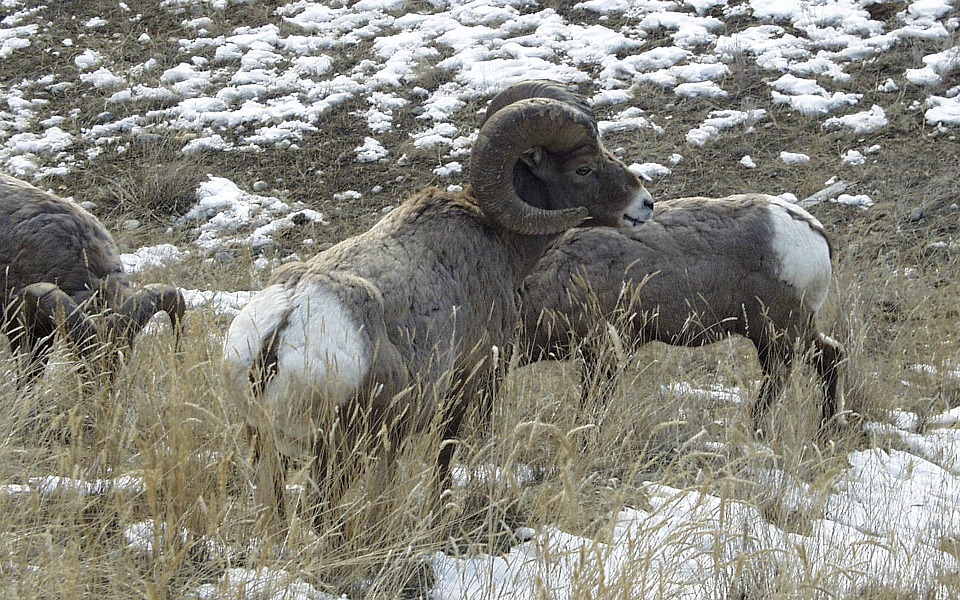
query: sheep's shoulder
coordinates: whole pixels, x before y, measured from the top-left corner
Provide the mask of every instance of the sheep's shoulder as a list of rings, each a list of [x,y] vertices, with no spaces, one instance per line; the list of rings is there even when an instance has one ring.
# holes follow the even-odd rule
[[[410,287],[410,281],[420,278],[424,282],[465,275],[473,269],[464,267],[467,263],[477,265],[476,254],[489,246],[500,234],[467,194],[449,192],[432,188],[421,191],[399,205],[369,230],[344,240],[311,260],[308,269],[323,272],[338,270],[351,271],[365,277],[384,282],[396,278],[395,286]]]

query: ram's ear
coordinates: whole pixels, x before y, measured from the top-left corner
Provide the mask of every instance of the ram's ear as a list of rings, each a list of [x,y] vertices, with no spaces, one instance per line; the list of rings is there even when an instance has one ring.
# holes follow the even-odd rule
[[[541,167],[546,157],[546,153],[542,146],[536,146],[529,149],[522,154],[520,158],[526,165],[532,169],[537,169]]]

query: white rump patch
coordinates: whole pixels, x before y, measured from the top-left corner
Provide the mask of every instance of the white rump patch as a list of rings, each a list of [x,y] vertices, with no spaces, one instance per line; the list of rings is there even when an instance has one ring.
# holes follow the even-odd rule
[[[224,343],[224,360],[234,382],[240,385],[246,385],[251,367],[261,348],[263,338],[278,327],[290,303],[290,296],[282,285],[272,285],[253,295],[251,299],[240,311],[233,320],[228,330]]]
[[[278,372],[299,377],[302,383],[324,390],[328,398],[342,404],[354,393],[368,372],[370,362],[366,348],[365,337],[347,309],[337,297],[318,286],[306,284],[298,287],[292,299],[293,310],[282,333],[282,342],[278,348]]]
[[[780,262],[780,278],[801,292],[804,304],[813,311],[818,310],[826,299],[832,276],[829,246],[823,235],[818,230],[823,228],[817,219],[800,207],[775,197],[769,197],[770,203],[769,209],[774,233],[771,245]]]
[[[365,335],[348,310],[336,296],[321,287],[305,283],[292,290],[276,285],[265,288],[237,315],[230,327],[224,346],[224,356],[232,377],[238,383],[245,383],[267,337],[279,328],[280,339],[276,348],[277,364],[276,373],[264,390],[260,405],[246,415],[251,424],[262,427],[262,418],[266,415],[272,423],[283,453],[289,456],[308,449],[311,434],[323,408],[348,403],[368,373],[371,360]]]

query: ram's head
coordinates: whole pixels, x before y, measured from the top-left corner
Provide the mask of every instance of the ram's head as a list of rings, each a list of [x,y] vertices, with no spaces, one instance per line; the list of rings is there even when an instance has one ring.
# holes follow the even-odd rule
[[[10,335],[13,348],[26,350],[31,358],[26,375],[30,381],[43,373],[55,332],[63,334],[83,360],[88,373],[113,378],[131,349],[137,335],[154,315],[162,311],[167,313],[173,326],[177,349],[180,345],[181,325],[186,306],[183,296],[176,287],[160,284],[150,284],[138,289],[109,277],[97,291],[79,302],[54,284],[47,282],[34,283],[23,288],[18,329]]]
[[[89,372],[113,377],[132,347],[136,336],[157,312],[163,311],[168,314],[176,336],[176,344],[179,349],[182,320],[186,306],[183,296],[176,287],[162,284],[150,284],[138,289],[109,276],[97,290],[88,297],[79,301],[52,283],[42,282],[26,286],[22,292],[21,333],[12,340],[16,347],[25,342],[30,345],[31,363],[27,377],[34,378],[42,373],[54,333],[62,332],[84,360]]]
[[[486,213],[506,229],[530,235],[555,234],[588,221],[592,225],[622,226],[625,220],[634,226],[652,217],[653,200],[636,174],[604,147],[599,136],[596,119],[592,110],[583,98],[557,82],[545,80],[532,80],[509,87],[491,101],[471,156],[471,179],[477,199]]]

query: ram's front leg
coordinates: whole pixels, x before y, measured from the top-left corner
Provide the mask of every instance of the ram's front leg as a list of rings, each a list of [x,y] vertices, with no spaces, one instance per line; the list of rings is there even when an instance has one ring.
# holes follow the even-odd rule
[[[444,399],[440,404],[440,418],[442,437],[436,465],[436,479],[438,495],[452,486],[451,476],[453,460],[461,435],[461,431],[464,420],[474,413],[479,419],[479,427],[485,434],[489,428],[496,399],[506,364],[501,352],[496,350],[488,356],[483,356],[474,362],[474,368],[468,373],[460,373],[454,376]]]
[[[13,322],[14,328],[9,337],[11,351],[22,360],[18,376],[18,386],[25,387],[36,381],[44,372],[54,345],[54,335],[58,327],[58,320],[62,321],[66,315],[76,309],[74,302],[53,284],[44,283],[27,286],[23,291],[21,308],[18,319]]]

